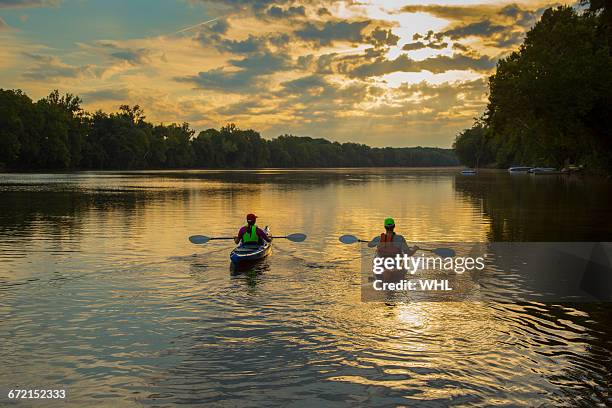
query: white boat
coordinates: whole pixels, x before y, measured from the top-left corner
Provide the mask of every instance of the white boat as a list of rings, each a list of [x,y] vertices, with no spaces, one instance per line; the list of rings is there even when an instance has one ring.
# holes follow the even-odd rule
[[[463,175],[476,175],[477,173],[478,172],[474,169],[464,169],[466,170],[462,170],[461,173]]]
[[[519,166],[513,166],[508,169],[508,172],[513,173],[520,173],[529,172],[532,168],[533,167]]]
[[[562,172],[557,170],[556,168],[551,168],[537,167],[530,170],[529,171],[530,174],[537,175],[550,175],[563,174]]]

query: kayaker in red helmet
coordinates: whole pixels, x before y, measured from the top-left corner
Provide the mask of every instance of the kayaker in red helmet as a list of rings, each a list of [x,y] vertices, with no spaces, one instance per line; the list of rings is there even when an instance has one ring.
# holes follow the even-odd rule
[[[385,218],[384,224],[385,232],[381,234],[379,242],[377,246],[377,252],[379,256],[388,257],[392,257],[398,254],[406,254],[411,257],[418,249],[416,246],[412,248],[409,247],[404,237],[394,232],[395,224],[393,218]]]
[[[255,225],[257,216],[251,213],[246,216],[247,225],[242,227],[239,231],[237,236],[235,239],[236,244],[241,243],[241,241],[243,245],[258,245],[264,241],[271,242],[272,238],[268,235],[261,229]]]

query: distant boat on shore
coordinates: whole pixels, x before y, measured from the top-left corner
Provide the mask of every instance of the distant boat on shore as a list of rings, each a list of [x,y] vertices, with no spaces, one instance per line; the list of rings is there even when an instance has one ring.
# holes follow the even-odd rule
[[[461,173],[463,175],[477,175],[477,170],[473,169],[464,169],[466,170],[462,170]]]
[[[564,172],[560,171],[555,168],[536,167],[529,170],[529,173],[533,175],[554,175],[565,174]]]
[[[570,165],[560,170],[565,174],[573,174],[582,172],[584,169],[584,168],[581,164],[580,166],[574,165]]]
[[[508,172],[513,173],[524,173],[529,172],[532,168],[533,167],[521,166],[513,166],[508,169]]]

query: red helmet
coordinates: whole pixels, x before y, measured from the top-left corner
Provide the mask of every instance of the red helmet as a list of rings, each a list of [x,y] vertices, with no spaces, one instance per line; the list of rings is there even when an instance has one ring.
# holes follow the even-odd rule
[[[258,217],[254,214],[251,213],[246,216],[247,221],[253,221],[253,223],[256,219]]]

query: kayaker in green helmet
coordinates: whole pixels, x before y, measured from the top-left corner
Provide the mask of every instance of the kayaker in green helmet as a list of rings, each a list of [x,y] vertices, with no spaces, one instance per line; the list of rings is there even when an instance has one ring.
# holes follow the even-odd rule
[[[398,254],[406,254],[411,257],[418,249],[416,246],[412,248],[409,247],[404,237],[394,232],[395,222],[392,218],[386,218],[384,221],[385,232],[381,234],[380,239],[377,245],[377,252],[379,256],[392,257]]]
[[[271,242],[272,238],[261,229],[255,225],[257,216],[251,213],[246,216],[247,225],[242,227],[235,238],[235,243],[237,244],[241,243],[244,245],[257,245],[263,243],[263,241]]]

